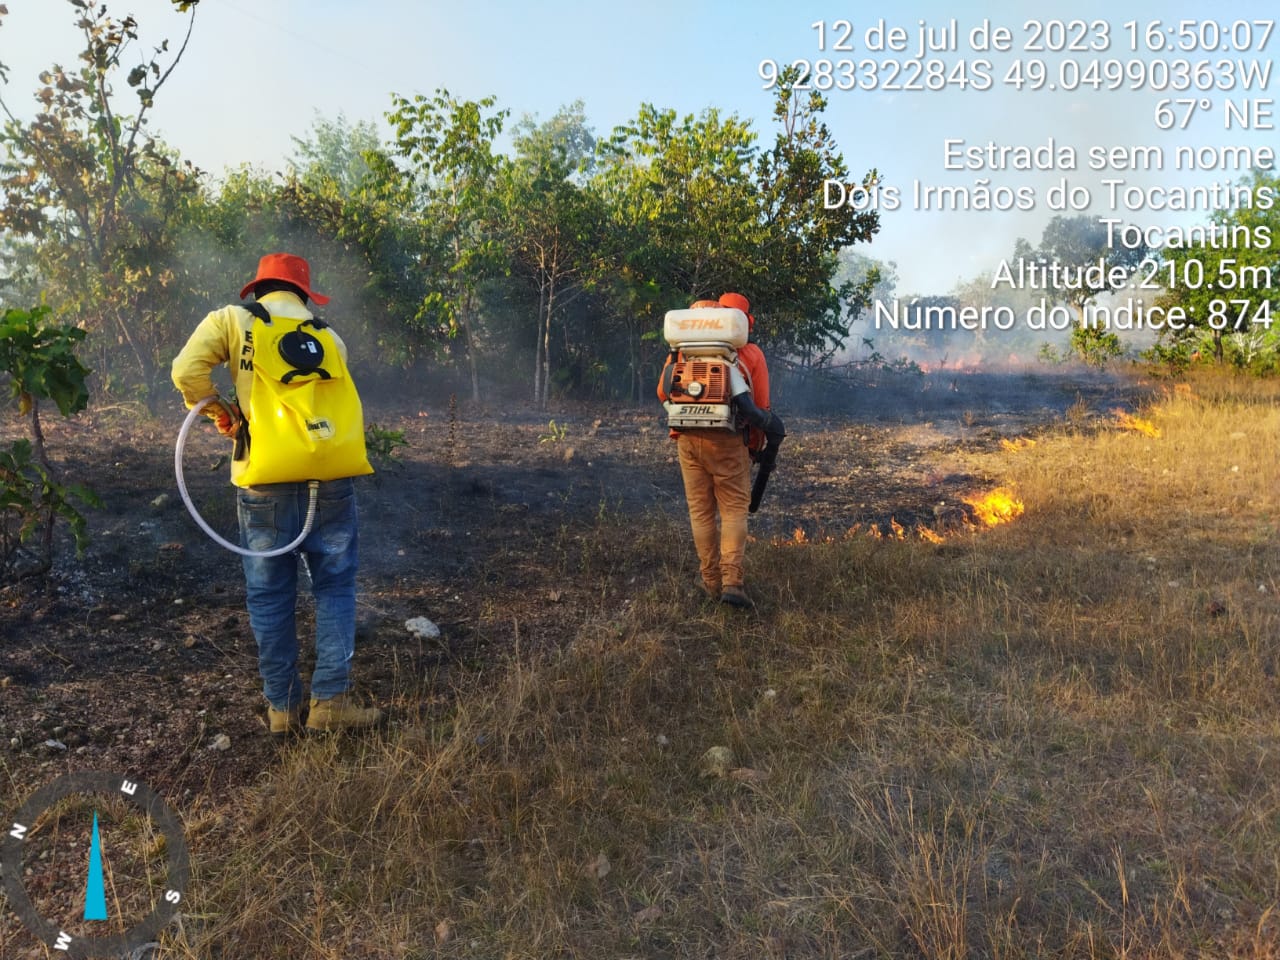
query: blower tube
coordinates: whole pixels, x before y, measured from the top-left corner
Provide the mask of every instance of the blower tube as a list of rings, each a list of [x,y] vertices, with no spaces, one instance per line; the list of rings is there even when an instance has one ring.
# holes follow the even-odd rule
[[[770,476],[775,468],[778,449],[786,435],[784,424],[778,416],[770,411],[758,408],[754,403],[749,392],[745,388],[745,381],[744,390],[734,396],[733,400],[739,411],[747,422],[765,433],[767,441],[765,449],[759,453],[757,474],[752,486],[749,513],[756,513],[758,509]],[[736,368],[731,368],[731,377],[737,374]]]
[[[180,429],[175,447],[174,468],[180,494],[190,514],[205,533],[222,547],[243,556],[267,558],[286,554],[298,548],[310,533],[314,520],[318,497],[319,482],[315,480],[308,481],[309,495],[308,509],[301,533],[293,542],[285,546],[266,551],[253,551],[232,543],[222,537],[208,525],[196,509],[185,484],[183,470],[183,455],[187,437],[193,424],[205,406],[217,399],[217,395],[211,395],[194,405],[187,415]]]

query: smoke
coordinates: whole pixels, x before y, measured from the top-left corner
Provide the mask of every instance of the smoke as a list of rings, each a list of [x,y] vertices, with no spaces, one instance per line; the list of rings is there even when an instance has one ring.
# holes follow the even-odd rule
[[[888,424],[932,424],[957,428],[996,429],[1006,433],[1027,429],[1028,425],[1060,421],[1074,409],[1100,411],[1137,405],[1150,388],[1121,370],[1098,369],[1075,363],[1052,364],[1028,364],[905,372],[876,367],[836,376],[780,367],[771,374],[772,407],[785,420],[790,417],[848,418]]]

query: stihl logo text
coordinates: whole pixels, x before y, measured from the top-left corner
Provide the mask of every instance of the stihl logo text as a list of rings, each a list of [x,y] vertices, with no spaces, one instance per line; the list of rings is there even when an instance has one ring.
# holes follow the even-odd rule
[[[725,328],[725,324],[721,320],[714,318],[686,318],[677,321],[677,329],[684,331],[689,330],[721,330]]]

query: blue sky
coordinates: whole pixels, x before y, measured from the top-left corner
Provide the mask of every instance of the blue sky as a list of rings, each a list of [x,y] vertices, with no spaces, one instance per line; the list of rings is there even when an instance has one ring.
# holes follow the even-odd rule
[[[962,50],[931,55],[949,60],[990,58],[998,81],[1015,57],[1041,58],[1055,71],[1059,60],[1053,53],[976,53],[967,49],[967,33],[985,19],[1010,28],[1018,48],[1030,38],[1026,21],[1106,20],[1110,45],[1098,58],[1141,59],[1129,51],[1125,21],[1174,27],[1179,20],[1250,21],[1275,16],[1273,2],[1227,0],[1211,5],[1181,2],[1103,3],[994,3],[964,8],[932,0],[881,6],[855,2],[752,2],[651,0],[644,4],[514,0],[342,2],[334,0],[202,0],[188,52],[152,111],[152,128],[187,158],[213,173],[248,163],[272,170],[283,168],[295,136],[305,136],[317,115],[380,122],[393,93],[430,93],[439,86],[467,99],[491,95],[516,118],[528,112],[547,119],[560,106],[581,97],[597,134],[628,120],[644,102],[696,113],[710,106],[751,119],[764,140],[772,140],[771,99],[757,73],[762,58],[910,59],[911,55],[865,51],[865,31],[883,20],[907,30],[914,44],[920,20],[938,31],[957,18]],[[1063,173],[944,171],[942,140],[1039,146],[1051,138],[1084,151],[1090,146],[1234,143],[1280,147],[1276,132],[1225,133],[1218,103],[1181,133],[1156,131],[1152,115],[1160,97],[1193,97],[1193,93],[1108,91],[1018,92],[998,82],[985,92],[831,91],[827,121],[855,175],[874,167],[909,198],[912,183],[967,185],[986,175],[996,184],[1031,186],[1040,193]],[[898,264],[900,292],[943,293],[959,281],[989,272],[1020,235],[1035,240],[1052,213],[1041,198],[1032,212],[979,213],[884,211],[882,233],[862,252]],[[73,10],[65,0],[12,0],[0,31],[0,58],[12,68],[4,99],[16,110],[28,110],[37,72],[53,62],[70,62],[79,48]],[[164,0],[107,0],[116,15],[135,14],[145,46],[178,39],[185,20]],[[1149,173],[1065,173],[1095,191],[1102,175],[1147,185],[1229,180],[1235,173],[1185,174],[1167,170]],[[825,21],[832,37],[841,18],[854,24],[854,52],[819,52],[813,22]],[[1274,60],[1280,37],[1272,36],[1265,52],[1189,53],[1182,57]],[[1204,219],[1204,215],[1150,213],[1122,215],[1147,226]],[[1268,89],[1254,96],[1274,97],[1280,73]]]

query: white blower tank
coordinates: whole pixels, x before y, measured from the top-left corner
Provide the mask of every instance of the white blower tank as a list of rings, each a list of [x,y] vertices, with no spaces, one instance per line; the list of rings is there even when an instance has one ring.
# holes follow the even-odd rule
[[[672,348],[680,350],[687,356],[717,355],[736,351],[747,343],[749,330],[748,317],[741,311],[733,308],[715,307],[704,307],[667,311],[664,322],[664,338]]]

